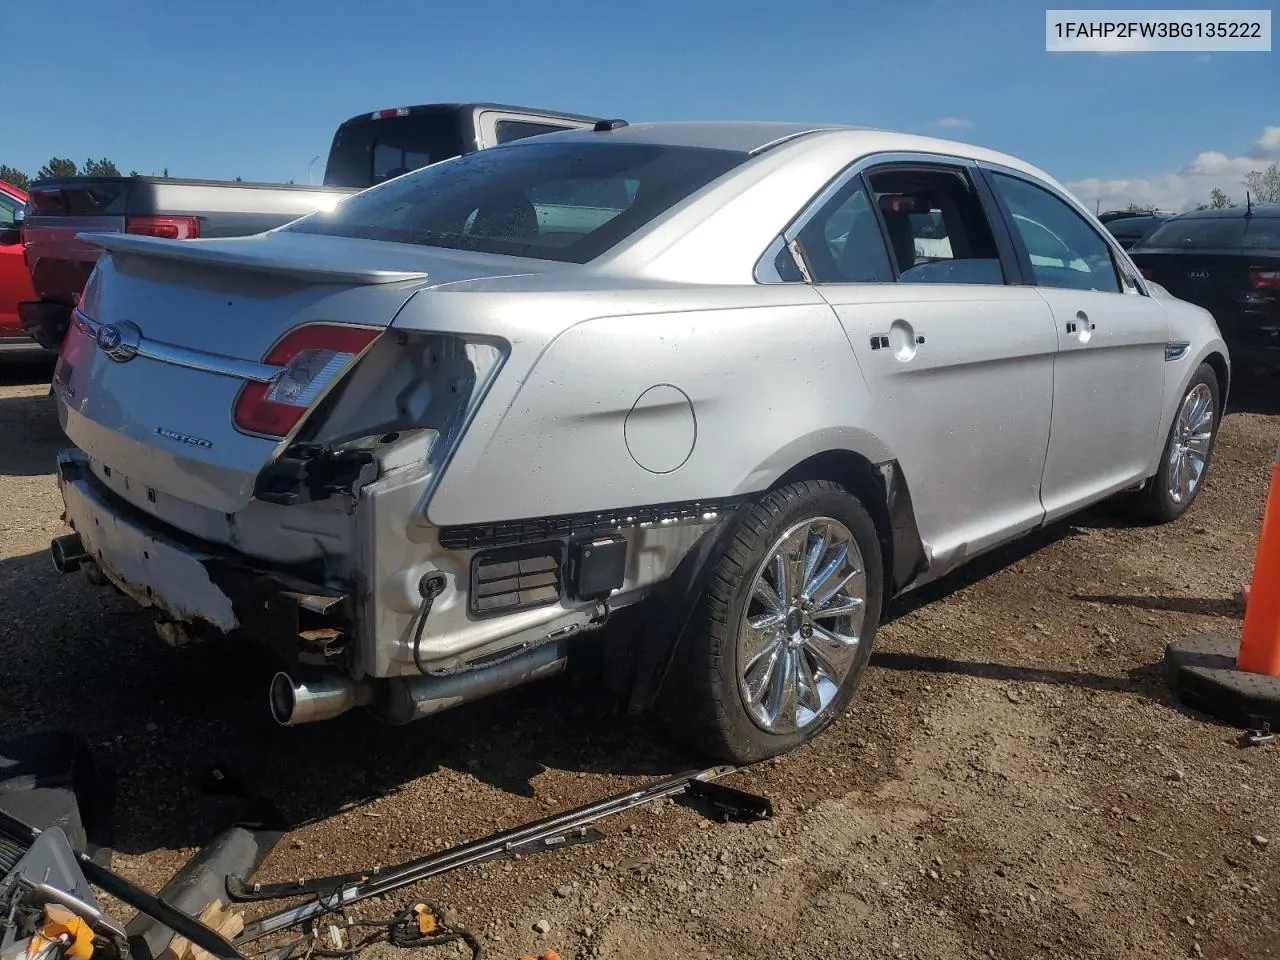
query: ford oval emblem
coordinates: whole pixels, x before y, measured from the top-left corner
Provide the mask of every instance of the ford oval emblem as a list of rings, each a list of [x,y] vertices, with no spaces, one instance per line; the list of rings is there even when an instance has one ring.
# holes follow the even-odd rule
[[[112,360],[118,362],[127,362],[137,355],[141,339],[140,329],[128,320],[117,323],[106,323],[99,328],[96,337],[97,346]]]

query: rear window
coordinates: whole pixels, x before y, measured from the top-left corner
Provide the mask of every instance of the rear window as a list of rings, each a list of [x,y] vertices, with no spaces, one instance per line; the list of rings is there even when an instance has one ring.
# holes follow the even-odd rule
[[[685,198],[748,159],[745,153],[712,149],[587,141],[529,141],[477,151],[348,198],[330,212],[311,215],[283,229],[291,231],[407,243],[579,263],[595,258]]]
[[[1280,218],[1238,216],[1234,217],[1194,218],[1170,220],[1161,225],[1138,244],[1134,251],[1159,248],[1166,249],[1214,250],[1253,249],[1280,250]]]
[[[431,164],[457,156],[463,151],[459,117],[453,113],[420,113],[407,116],[345,123],[335,134],[325,173],[325,185],[341,187],[366,188]]]

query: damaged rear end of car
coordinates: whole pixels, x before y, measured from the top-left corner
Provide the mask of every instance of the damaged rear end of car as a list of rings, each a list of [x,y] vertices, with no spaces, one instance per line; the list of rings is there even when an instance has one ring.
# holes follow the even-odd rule
[[[337,208],[267,234],[221,241],[175,241],[115,235],[85,238],[105,249],[79,303],[53,379],[63,426],[74,447],[61,454],[58,474],[73,535],[54,543],[55,566],[82,568],[156,612],[162,637],[175,645],[240,634],[270,646],[284,666],[271,683],[271,711],[285,725],[322,720],[363,705],[394,724],[413,720],[563,670],[570,638],[603,625],[613,611],[640,601],[669,576],[732,504],[698,499],[704,490],[668,482],[626,452],[627,422],[657,424],[687,458],[693,412],[683,394],[636,413],[637,394],[608,390],[588,412],[542,397],[521,394],[536,365],[547,389],[577,376],[543,369],[541,358],[572,330],[612,315],[605,325],[632,330],[631,314],[662,311],[689,298],[680,285],[635,281],[621,289],[583,267],[748,158],[743,151],[606,142],[569,135],[565,140],[482,151],[358,193]],[[556,455],[566,432],[607,443],[612,480],[585,441]],[[573,335],[566,356],[583,348]]]
[[[387,586],[384,539],[404,543],[389,554],[427,560],[426,529],[409,530],[419,502],[507,351],[495,338],[391,329],[403,305],[424,286],[494,273],[483,257],[443,257],[426,269],[386,268],[386,249],[378,250],[377,268],[361,266],[361,244],[343,240],[340,253],[329,258],[324,239],[275,235],[253,245],[183,244],[124,237],[89,237],[106,250],[77,310],[53,378],[63,429],[75,446],[60,453],[57,474],[72,534],[53,542],[55,566],[65,572],[83,568],[94,583],[109,583],[156,614],[159,634],[176,647],[223,635],[244,635],[268,644],[286,667],[273,683],[272,706],[282,723],[322,719],[360,704],[376,706],[391,720],[410,720],[417,711],[409,691],[392,688],[391,678],[423,676],[427,665],[407,637],[385,636],[419,614],[425,592],[441,582],[415,570]],[[391,591],[409,616],[397,618],[379,610]]]
[[[282,236],[260,253],[245,241],[208,246],[134,238],[96,238],[106,249],[75,315],[54,375],[62,426],[75,446],[59,454],[58,479],[73,534],[53,542],[55,566],[65,572],[80,569],[154,611],[159,635],[173,647],[238,636],[268,645],[283,666],[270,683],[271,712],[285,726],[326,719],[366,706],[390,723],[404,723],[563,670],[570,636],[601,626],[613,610],[641,599],[719,518],[715,505],[683,505],[660,516],[571,515],[440,527],[426,511],[452,454],[513,348],[470,315],[450,330],[446,289],[511,275],[511,258],[447,251],[413,258],[418,269],[361,268],[359,240]],[[529,336],[512,378],[534,362],[540,337]],[[328,248],[337,246],[342,265],[327,266]],[[407,310],[415,296],[438,302]]]

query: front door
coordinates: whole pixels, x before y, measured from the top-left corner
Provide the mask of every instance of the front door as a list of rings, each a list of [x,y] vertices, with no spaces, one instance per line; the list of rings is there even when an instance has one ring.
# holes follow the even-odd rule
[[[1050,190],[1010,173],[991,171],[986,175],[1007,209],[1027,272],[1053,312],[1058,348],[1053,377],[1053,414],[1041,496],[1049,521],[1145,479],[1152,465],[1164,400],[1167,321],[1161,305],[1127,281],[1110,245],[1083,215]]]

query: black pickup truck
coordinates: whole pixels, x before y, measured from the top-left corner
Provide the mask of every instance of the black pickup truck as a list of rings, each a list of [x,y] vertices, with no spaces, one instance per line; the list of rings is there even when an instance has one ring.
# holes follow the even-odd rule
[[[342,123],[334,135],[321,187],[145,177],[117,178],[84,177],[36,180],[29,189],[23,224],[24,254],[38,299],[18,304],[22,329],[45,348],[57,351],[68,328],[71,313],[100,251],[76,238],[81,232],[126,232],[179,239],[242,236],[270,230],[319,209],[330,208],[347,195],[427,165],[509,141],[562,130],[595,126],[597,118],[540,109],[484,103],[422,105],[385,109],[359,115]]]

